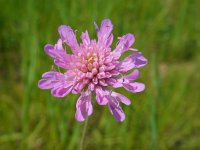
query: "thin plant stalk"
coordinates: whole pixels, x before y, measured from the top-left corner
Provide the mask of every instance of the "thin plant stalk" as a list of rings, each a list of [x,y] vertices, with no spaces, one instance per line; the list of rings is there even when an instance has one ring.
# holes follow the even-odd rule
[[[83,131],[80,143],[80,150],[83,150],[83,146],[86,134],[87,127],[89,118],[88,117],[87,115],[86,118],[87,119],[85,119]]]

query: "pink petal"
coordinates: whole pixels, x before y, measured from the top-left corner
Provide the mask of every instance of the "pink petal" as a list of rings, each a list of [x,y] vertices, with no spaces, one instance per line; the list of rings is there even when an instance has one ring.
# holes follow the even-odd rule
[[[117,79],[116,80],[115,84],[114,82],[112,86],[115,88],[118,88],[123,86],[122,82],[123,84],[123,78],[119,78]]]
[[[42,75],[42,79],[40,81],[39,79],[38,86],[40,89],[49,89],[53,88],[55,84],[57,81],[57,77],[59,76],[63,76],[63,74],[58,72],[50,71],[48,72],[47,72]]]
[[[58,31],[63,42],[65,42],[68,46],[69,44],[69,46],[73,52],[73,53],[77,53],[79,49],[79,45],[77,41],[76,37],[73,30],[72,31],[71,27],[65,25],[61,25],[58,29]]]
[[[94,91],[95,87],[95,84],[94,83],[90,83],[88,86],[88,88],[90,91]]]
[[[148,63],[147,59],[143,56],[141,52],[137,52],[135,55],[136,58],[135,63],[136,68],[139,68],[144,66]]]
[[[114,57],[117,59],[121,56],[121,54],[128,50],[134,50],[130,48],[134,42],[135,40],[134,36],[133,35],[129,33],[130,34],[127,34],[120,38],[119,42],[116,48],[113,52]]]
[[[38,83],[39,88],[44,89],[51,89],[51,92],[53,96],[58,97],[63,97],[67,95],[72,89],[74,84],[73,82],[73,78],[72,80],[68,80],[67,71],[66,74],[63,74],[59,72],[50,71],[45,73],[42,76],[42,78]]]
[[[117,68],[119,72],[126,72],[134,68],[139,68],[146,65],[147,63],[147,59],[143,57],[142,53],[138,52],[135,52],[137,53],[131,55],[127,57],[123,60],[122,61],[116,68]]]
[[[80,81],[81,82],[79,82],[74,86],[73,91],[74,94],[80,93],[85,86],[85,84],[84,83]]]
[[[134,83],[124,84],[123,83],[123,87],[127,90],[134,93],[140,92],[144,91],[145,87],[146,86],[142,83],[136,82],[132,82]]]
[[[84,121],[86,117],[91,115],[93,111],[93,109],[91,101],[91,97],[89,93],[86,92],[82,94],[77,101],[76,106],[76,112],[75,117],[77,121]]]
[[[68,93],[69,95],[69,91],[70,93],[73,87],[74,86],[70,85],[66,87],[62,86],[55,87],[51,90],[51,94],[56,97],[63,97],[67,95]]]
[[[40,81],[39,79],[38,86],[40,89],[49,89],[53,88],[53,85],[51,81],[52,80],[42,79]]]
[[[131,103],[131,102],[128,98],[121,94],[116,92],[112,92],[111,96],[114,96],[112,97],[117,98],[115,99],[127,105],[130,105]]]
[[[114,37],[112,33],[108,38],[106,43],[106,47],[110,47],[113,41],[113,37]]]
[[[58,40],[57,44],[54,46],[53,46],[49,44],[45,45],[44,49],[46,53],[50,56],[54,58],[54,62],[56,65],[65,69],[69,69],[71,68],[70,65],[70,55],[66,53],[66,52],[63,48],[60,40]]]
[[[125,115],[122,109],[119,105],[119,103],[117,103],[117,102],[113,100],[109,100],[108,106],[111,113],[115,118],[116,120],[120,122],[124,121],[125,117]]]
[[[108,78],[107,80],[106,78],[106,83],[110,86],[112,86],[116,84],[117,80],[118,79],[112,78]]]
[[[124,79],[131,80],[135,80],[139,77],[140,73],[138,69],[135,69],[132,73],[124,77]]]
[[[87,29],[84,33],[83,31],[81,37],[83,43],[85,46],[89,46],[90,44],[90,39]]]
[[[55,48],[58,50],[64,50],[63,47],[63,45],[61,44],[63,44],[61,39],[60,38],[57,42],[57,44],[55,44]]]
[[[56,46],[54,46],[50,44],[46,44],[44,48],[45,52],[50,56],[54,58],[57,57],[62,56],[64,54],[65,56],[66,52],[63,48],[61,39],[59,39],[55,45]]]
[[[112,22],[111,23],[110,19],[105,19],[101,22],[100,33],[101,35],[105,37],[108,37],[112,31],[113,27]]]
[[[100,87],[96,87],[95,91],[96,93],[96,99],[99,105],[105,105],[109,102],[108,101],[105,97],[105,93],[107,93]]]
[[[100,30],[96,24],[95,24],[97,32],[98,39],[98,43],[101,44],[105,45],[106,46],[110,45],[112,42],[113,35],[112,37],[112,35],[110,36],[111,33],[113,28],[112,22],[108,19],[104,19],[101,23],[101,25]]]
[[[99,84],[102,86],[108,86],[108,85],[104,79],[100,79],[102,80],[99,80]]]
[[[54,55],[54,46],[50,44],[46,44],[44,48],[45,51],[49,56],[54,57],[55,53]]]
[[[42,75],[42,78],[54,78],[56,74],[60,73],[58,72],[51,71],[47,72]]]

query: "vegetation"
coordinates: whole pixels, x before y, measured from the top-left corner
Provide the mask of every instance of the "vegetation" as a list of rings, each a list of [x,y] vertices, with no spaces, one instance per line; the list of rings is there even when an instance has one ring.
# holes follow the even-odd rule
[[[72,94],[62,99],[55,98],[51,96],[49,91],[43,91],[38,88],[37,83],[43,72],[50,70],[53,62],[43,51],[43,46],[47,43],[55,44],[58,37],[57,29],[60,24],[67,24],[78,30],[77,35],[79,40],[81,32],[87,29],[92,37],[96,39],[96,35],[93,23],[95,21],[99,24],[102,19],[106,18],[110,18],[114,25],[115,44],[117,41],[117,37],[129,32],[134,34],[137,39],[133,47],[140,50],[149,61],[148,65],[141,69],[141,76],[138,80],[146,84],[146,88],[145,92],[137,94],[132,94],[122,89],[117,89],[132,100],[132,105],[128,107],[123,107],[126,114],[126,120],[122,123],[117,123],[106,107],[95,105],[95,110],[93,114],[89,119],[84,145],[84,149],[114,149],[118,150],[147,149],[159,149],[163,150],[168,149],[188,149],[193,150],[200,149],[200,111],[199,107],[200,101],[200,54],[200,21],[199,17],[200,11],[200,0],[168,0],[164,1],[156,0],[117,0],[113,1],[107,0],[73,0],[69,1],[61,0],[56,0],[52,1],[46,0],[0,0],[1,11],[0,18],[0,136],[0,149],[4,150],[23,149],[67,149],[71,150],[75,149],[79,149],[80,140],[83,130],[84,123],[77,122],[74,117],[75,111],[75,104],[77,97]]]

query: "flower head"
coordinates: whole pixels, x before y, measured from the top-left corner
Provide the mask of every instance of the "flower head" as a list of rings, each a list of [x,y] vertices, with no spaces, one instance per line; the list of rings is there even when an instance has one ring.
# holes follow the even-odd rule
[[[143,57],[142,53],[131,47],[135,40],[134,36],[129,33],[119,38],[119,42],[114,50],[110,48],[113,40],[113,36],[112,32],[113,26],[109,19],[106,19],[101,22],[100,28],[95,24],[98,40],[90,39],[87,30],[81,34],[82,43],[78,44],[75,33],[70,26],[62,25],[57,29],[61,37],[55,45],[47,44],[44,48],[47,54],[54,59],[54,63],[59,67],[65,69],[66,71],[62,73],[54,70],[44,73],[41,80],[38,83],[39,88],[44,89],[51,89],[51,94],[56,97],[63,97],[71,92],[74,94],[81,94],[77,101],[75,118],[79,121],[84,121],[86,117],[92,115],[93,109],[91,99],[91,94],[95,93],[96,100],[99,105],[108,105],[109,110],[116,120],[121,122],[125,119],[125,115],[120,105],[120,102],[130,106],[131,102],[128,98],[121,94],[110,90],[110,87],[117,88],[122,87],[131,92],[135,93],[143,91],[145,87],[143,83],[135,82],[135,81],[139,76],[139,68],[147,64],[147,59]],[[129,50],[133,51],[133,54],[132,54],[121,61],[119,59],[124,52]],[[68,45],[73,53],[71,54],[67,53],[63,45]],[[127,72],[133,69],[132,73],[127,75]]]

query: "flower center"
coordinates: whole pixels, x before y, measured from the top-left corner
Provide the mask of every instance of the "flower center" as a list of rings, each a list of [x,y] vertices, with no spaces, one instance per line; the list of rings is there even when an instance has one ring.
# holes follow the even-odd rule
[[[89,72],[97,73],[97,71],[99,66],[98,59],[99,61],[98,56],[99,55],[95,52],[88,52],[86,53],[78,53],[76,65],[76,68],[82,72],[86,73]]]

